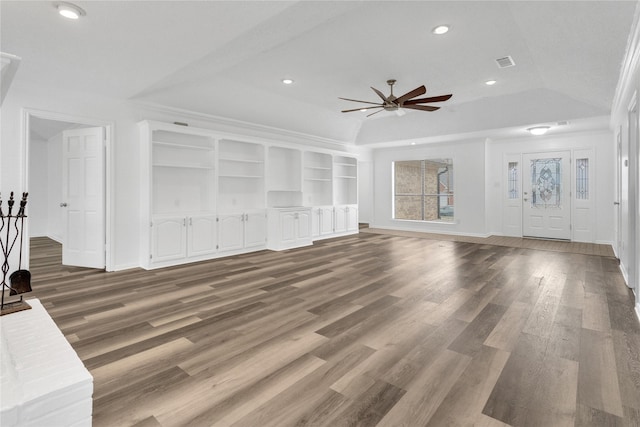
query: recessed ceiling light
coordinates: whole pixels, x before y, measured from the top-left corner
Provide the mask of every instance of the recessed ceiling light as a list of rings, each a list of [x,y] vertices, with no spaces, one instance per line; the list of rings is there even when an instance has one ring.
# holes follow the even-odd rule
[[[488,80],[484,82],[486,83],[484,84],[491,86],[496,84],[498,82],[495,80]]]
[[[533,135],[539,136],[540,135],[544,135],[550,128],[550,126],[535,126],[537,127],[528,128],[527,131],[528,131]]]
[[[411,145],[416,145],[416,142],[411,142]]]
[[[282,83],[288,85],[292,84],[294,81],[292,79],[286,78],[282,80]]]
[[[58,2],[53,4],[57,9],[60,15],[66,18],[75,20],[81,17],[86,15],[86,13],[83,9],[76,5],[71,3],[65,2]]]
[[[441,35],[447,33],[449,30],[449,26],[447,25],[440,25],[433,28],[432,33],[437,35]]]

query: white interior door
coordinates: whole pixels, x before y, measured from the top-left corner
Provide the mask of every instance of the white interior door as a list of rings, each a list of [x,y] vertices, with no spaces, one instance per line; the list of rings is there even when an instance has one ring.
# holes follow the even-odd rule
[[[104,128],[96,127],[63,131],[63,137],[62,200],[60,205],[64,210],[63,252],[62,263],[68,265],[95,268],[105,268],[105,167]]]
[[[523,161],[524,173],[523,180],[523,236],[558,239],[571,239],[570,178],[570,151],[562,152],[536,153],[523,154]]]

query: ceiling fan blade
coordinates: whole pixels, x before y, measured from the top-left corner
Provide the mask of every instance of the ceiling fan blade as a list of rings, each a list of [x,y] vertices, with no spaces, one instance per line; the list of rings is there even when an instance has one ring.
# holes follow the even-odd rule
[[[395,100],[395,103],[400,104],[401,104],[410,99],[424,94],[426,93],[426,87],[423,85],[403,95]]]
[[[387,100],[383,93],[376,89],[372,87],[371,88],[385,103]]]
[[[380,112],[385,111],[382,109],[379,110],[373,113],[367,115],[366,117],[369,117]]]
[[[439,107],[427,106],[411,104],[404,104],[402,108],[412,109],[426,111],[435,111],[441,108]]]
[[[373,107],[362,107],[353,109],[343,110],[342,111],[343,113],[356,111],[367,110],[378,108],[383,108],[383,106],[375,106]]]
[[[366,101],[357,100],[353,99],[343,98],[339,97],[339,99],[350,101],[363,103],[376,105],[380,106],[384,105],[383,104]]]
[[[444,95],[431,97],[415,99],[412,99],[405,101],[405,105],[407,104],[428,103],[437,102],[441,102],[446,101],[452,97],[452,94],[447,94],[449,95]]]

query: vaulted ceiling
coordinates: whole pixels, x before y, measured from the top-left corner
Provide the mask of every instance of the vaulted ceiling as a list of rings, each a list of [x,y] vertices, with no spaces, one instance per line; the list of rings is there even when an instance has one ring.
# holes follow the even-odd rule
[[[23,58],[15,82],[162,105],[304,133],[347,143],[367,144],[421,137],[431,137],[603,116],[609,112],[638,1],[212,1],[75,1],[87,14],[75,22],[59,17],[51,1],[0,1],[0,51]],[[366,112],[340,113],[341,109],[356,108],[360,104],[339,100],[338,96],[378,102],[370,85],[388,94],[387,78],[398,80],[393,92],[398,95],[425,84],[428,96],[453,93],[454,97],[435,112],[410,111],[402,117],[387,111],[366,119]],[[511,55],[516,66],[499,69],[495,59]],[[430,31],[439,24],[449,24],[451,31],[438,37]],[[293,78],[294,84],[282,85],[282,78]],[[498,82],[491,87],[483,83],[491,78]]]

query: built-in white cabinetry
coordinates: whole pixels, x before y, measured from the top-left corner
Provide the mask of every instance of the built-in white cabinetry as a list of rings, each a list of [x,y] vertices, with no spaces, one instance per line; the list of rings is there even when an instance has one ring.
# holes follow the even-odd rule
[[[310,245],[312,244],[311,225],[311,208],[305,207],[293,207],[289,208],[270,208],[268,214],[268,243],[267,248],[275,250],[281,250]]]
[[[351,157],[335,155],[333,159],[334,196],[334,205],[346,205],[357,204],[357,160]]]
[[[225,214],[219,216],[219,226],[218,231],[219,239],[218,250],[221,252],[246,252],[245,249],[258,248],[264,248],[266,245],[267,229],[266,210],[234,214]]]
[[[333,204],[333,175],[332,177],[333,164],[331,154],[306,151],[304,154],[304,173],[303,182],[304,202],[306,206],[320,206]]]
[[[155,215],[151,224],[151,252],[150,263],[160,263],[216,253],[216,216],[212,214],[196,214],[189,216]]]
[[[304,173],[303,185],[304,191],[303,198],[306,206],[312,207],[312,235],[314,240],[354,233],[358,233],[357,186],[357,160],[353,157],[342,155],[333,155],[326,153],[307,151],[304,155],[303,169]]]
[[[343,234],[358,231],[358,212],[357,205],[339,205],[334,208],[335,213],[334,222],[334,234]]]
[[[142,266],[148,268],[204,259],[215,251],[215,212],[216,208],[215,167],[215,139],[206,131],[153,122],[142,122],[140,126],[141,138],[141,180],[142,188],[140,194],[141,228],[140,249]]]
[[[186,256],[186,241],[187,239],[185,221],[186,217],[156,216],[151,224],[151,240],[152,248],[150,256],[151,258],[150,262],[162,262],[185,258]]]
[[[282,207],[303,206],[302,193],[301,177],[302,163],[302,154],[300,150],[276,146],[268,146],[268,153],[267,194],[267,203],[268,207]]]
[[[258,138],[151,121],[139,122],[141,146],[140,237],[140,263],[145,268],[154,268],[265,249],[282,250],[311,244],[313,240],[357,232],[357,160],[347,155],[335,154],[330,150],[300,150],[293,144],[279,143]]]
[[[234,211],[243,212],[248,209],[263,209],[265,205],[265,145],[225,139],[221,139],[218,145],[218,210],[228,212]]]
[[[320,207],[313,207],[311,212],[312,218],[312,238],[317,239],[333,235],[334,231],[334,206],[322,206]]]

